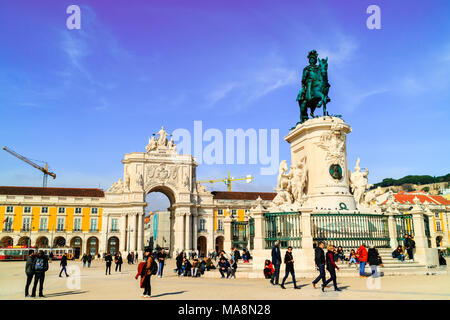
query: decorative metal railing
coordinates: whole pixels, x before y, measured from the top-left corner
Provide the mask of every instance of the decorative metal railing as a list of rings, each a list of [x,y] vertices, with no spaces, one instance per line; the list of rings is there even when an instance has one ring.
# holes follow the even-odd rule
[[[248,244],[247,231],[247,226],[248,222],[242,221],[233,221],[232,224],[232,246],[235,248],[240,249],[238,250],[246,249]]]
[[[345,248],[358,248],[363,242],[367,245],[373,245],[377,247],[389,247],[389,238],[388,217],[383,215],[371,214],[365,214],[322,213],[311,215],[311,224],[313,241],[321,241]]]
[[[301,226],[301,212],[279,212],[277,213],[265,213],[264,217],[265,219],[265,248],[269,249],[273,247],[276,241],[280,241],[280,247],[283,248],[290,246],[294,248],[301,248],[302,237]]]
[[[404,239],[404,235],[407,234],[414,236],[414,228],[413,219],[411,214],[401,214],[394,216],[394,217],[396,225],[397,237],[397,241],[398,241],[400,245],[401,243]]]
[[[249,220],[249,234],[250,250],[253,250],[254,248],[254,239],[255,231],[254,220],[255,219],[251,218]]]

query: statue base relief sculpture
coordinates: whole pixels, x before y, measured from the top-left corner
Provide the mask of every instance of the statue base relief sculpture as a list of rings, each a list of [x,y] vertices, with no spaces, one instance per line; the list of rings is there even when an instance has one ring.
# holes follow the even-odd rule
[[[354,197],[350,192],[350,179],[347,167],[346,135],[351,132],[351,127],[340,118],[328,116],[310,119],[296,126],[284,139],[290,144],[291,152],[291,159],[292,163],[296,163],[300,162],[304,159],[308,174],[303,207],[322,212],[333,212],[347,210],[353,211],[357,209]]]

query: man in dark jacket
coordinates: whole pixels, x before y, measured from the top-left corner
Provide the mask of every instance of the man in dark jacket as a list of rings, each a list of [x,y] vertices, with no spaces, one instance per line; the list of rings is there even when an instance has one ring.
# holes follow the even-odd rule
[[[227,278],[229,278],[230,272],[230,264],[226,259],[222,257],[220,260],[220,262],[218,264],[219,271],[221,275],[221,278],[225,278],[225,273],[227,274]]]
[[[162,250],[157,253],[157,259],[159,266],[158,271],[158,275],[161,279],[163,275],[164,263],[165,265],[165,259],[167,258],[167,254],[165,253],[165,249],[163,248]]]
[[[32,268],[35,257],[34,250],[30,250],[26,261],[25,272],[27,276],[27,280],[25,290],[25,297],[29,297],[29,287],[32,281],[34,274],[34,272]]]
[[[89,253],[87,256],[88,268],[90,268],[92,259],[92,255]]]
[[[286,268],[285,275],[282,282],[281,287],[282,289],[286,289],[284,286],[284,284],[289,274],[290,273],[291,273],[295,289],[300,289],[300,287],[297,287],[296,284],[294,268],[294,261],[292,253],[292,247],[289,246],[287,251],[285,255],[284,262],[286,264]]]
[[[106,268],[105,275],[107,275],[109,270],[109,275],[111,275],[112,256],[111,255],[108,251],[105,255]]]
[[[48,258],[47,258],[42,250],[40,250],[37,256],[34,260],[32,265],[32,269],[34,273],[34,283],[31,297],[36,297],[36,290],[37,284],[39,281],[39,297],[45,297],[43,294],[43,285],[45,277],[45,273],[48,269]]]
[[[281,262],[282,262],[281,257],[281,252],[279,247],[281,242],[277,241],[276,241],[271,253],[272,260],[272,264],[274,268],[274,272],[272,275],[270,282],[273,285],[278,285],[279,283],[279,274]]]
[[[321,280],[322,280],[322,284],[324,284],[326,280],[325,275],[325,256],[323,248],[324,248],[324,243],[320,241],[318,245],[315,249],[315,263],[320,273],[318,277],[312,282],[313,287],[316,288],[316,284]]]
[[[410,260],[414,260],[413,253],[413,249],[415,248],[415,244],[414,240],[412,240],[411,236],[407,234],[405,234],[404,237],[405,237],[404,244]]]
[[[59,277],[63,277],[61,275],[64,270],[65,273],[67,278],[68,277],[70,276],[67,273],[66,267],[67,265],[67,253],[63,253],[65,254],[63,255],[61,260],[60,265],[62,268],[60,272]]]

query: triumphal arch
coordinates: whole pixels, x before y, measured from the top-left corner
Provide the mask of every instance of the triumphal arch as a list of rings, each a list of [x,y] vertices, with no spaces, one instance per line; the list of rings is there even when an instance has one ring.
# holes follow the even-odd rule
[[[119,178],[105,193],[104,216],[106,229],[104,233],[103,243],[108,243],[110,238],[114,236],[119,239],[121,252],[142,252],[147,243],[144,237],[144,217],[147,204],[145,200],[147,195],[152,192],[160,192],[166,195],[170,202],[170,227],[171,231],[170,248],[171,253],[183,250],[196,250],[198,223],[200,218],[205,219],[212,230],[213,222],[213,197],[205,188],[196,181],[196,173],[197,163],[192,155],[183,155],[179,154],[173,139],[168,140],[168,135],[163,126],[149,141],[144,152],[134,152],[125,154],[123,161],[123,178]],[[111,219],[119,220],[118,232],[111,231]],[[208,239],[208,251],[213,249],[214,239]]]

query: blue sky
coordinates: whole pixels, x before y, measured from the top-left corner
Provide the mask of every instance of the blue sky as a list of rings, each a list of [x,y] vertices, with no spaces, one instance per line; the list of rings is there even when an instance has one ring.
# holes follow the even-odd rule
[[[348,136],[347,148],[350,169],[359,158],[362,166],[370,169],[369,182],[374,183],[386,177],[398,178],[410,174],[442,175],[449,173],[450,155],[449,141],[450,55],[450,3],[446,1],[344,1],[302,2],[298,1],[145,1],[78,1],[0,1],[0,143],[31,159],[46,160],[57,175],[56,180],[49,180],[49,186],[107,188],[121,176],[123,153],[143,151],[150,135],[164,125],[169,132],[181,127],[193,131],[193,121],[201,119],[204,128],[231,129],[280,129],[280,159],[290,159],[289,145],[282,140],[300,116],[296,102],[302,68],[307,65],[306,52],[315,48],[321,57],[328,56],[331,104],[327,105],[330,113],[341,114],[354,130]],[[254,175],[256,180],[252,184],[236,183],[233,190],[273,191],[277,176],[260,176],[260,165],[203,165],[198,168],[198,178],[224,177],[229,170],[233,176]],[[0,185],[40,186],[43,178],[38,170],[2,151],[0,155]],[[71,4],[80,5],[82,14],[82,30],[67,30],[66,25],[66,7]],[[366,27],[367,7],[377,3],[381,9],[382,30],[370,30]]]

